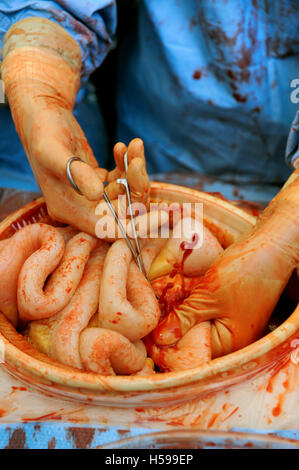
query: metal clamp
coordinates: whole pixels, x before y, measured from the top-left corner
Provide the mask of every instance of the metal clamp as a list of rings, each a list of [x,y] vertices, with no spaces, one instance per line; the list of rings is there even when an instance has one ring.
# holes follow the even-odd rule
[[[71,172],[71,163],[74,161],[80,161],[84,163],[86,163],[81,158],[77,157],[71,157],[68,161],[66,165],[66,173],[69,181],[72,186],[76,192],[80,195],[83,195],[74,181]]]
[[[117,179],[117,182],[123,185],[125,189],[128,201],[128,205],[130,217],[132,232],[133,237],[136,246],[136,250],[133,254],[138,267],[141,272],[145,277],[153,289],[151,282],[148,276],[144,266],[141,250],[137,233],[136,228],[134,216],[133,212],[131,199],[130,190],[127,178],[128,164],[128,155],[127,150],[124,155],[125,178],[121,178]],[[159,301],[159,296],[155,293],[155,294]]]

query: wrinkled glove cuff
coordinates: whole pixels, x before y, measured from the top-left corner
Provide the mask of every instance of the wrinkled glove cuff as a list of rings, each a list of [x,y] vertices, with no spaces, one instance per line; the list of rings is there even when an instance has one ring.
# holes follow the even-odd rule
[[[81,68],[81,50],[79,45],[71,35],[60,26],[54,22],[44,18],[32,17],[21,20],[13,25],[6,33],[2,50],[3,59],[5,59],[10,52],[23,47],[38,48],[46,52],[51,53],[64,59],[75,71],[79,73]]]

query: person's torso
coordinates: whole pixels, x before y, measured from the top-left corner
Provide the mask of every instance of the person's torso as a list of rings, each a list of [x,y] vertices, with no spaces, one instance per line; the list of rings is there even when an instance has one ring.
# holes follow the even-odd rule
[[[297,0],[278,0],[274,2],[259,0],[244,2],[240,0],[213,1],[197,0],[173,0],[166,2],[155,0],[143,0],[139,6],[137,26],[123,48],[118,73],[118,139],[128,142],[132,138],[138,136],[144,140],[148,159],[148,168],[151,173],[181,169],[232,179],[267,182],[283,182],[290,172],[284,161],[284,151],[289,128],[297,106],[291,102],[291,81],[299,74],[299,8]]]

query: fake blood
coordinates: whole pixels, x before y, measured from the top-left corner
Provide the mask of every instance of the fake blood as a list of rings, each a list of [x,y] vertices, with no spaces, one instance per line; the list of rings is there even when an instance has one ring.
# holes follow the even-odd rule
[[[162,337],[170,335],[178,341],[182,336],[180,321],[174,310],[177,307],[190,295],[190,291],[186,288],[185,279],[183,274],[185,261],[191,254],[198,242],[199,238],[198,234],[194,234],[191,241],[185,241],[180,244],[180,248],[183,250],[183,255],[181,263],[176,263],[169,277],[175,282],[168,282],[163,289],[159,300],[160,308],[162,313],[160,322],[152,334],[152,339],[154,343],[159,343]],[[163,348],[161,348],[161,354],[163,357]]]
[[[191,255],[192,252],[199,240],[199,237],[197,233],[194,233],[192,237],[192,242],[184,241],[180,244],[180,247],[184,252],[181,264],[181,274],[183,274],[184,266],[185,263],[187,258]]]

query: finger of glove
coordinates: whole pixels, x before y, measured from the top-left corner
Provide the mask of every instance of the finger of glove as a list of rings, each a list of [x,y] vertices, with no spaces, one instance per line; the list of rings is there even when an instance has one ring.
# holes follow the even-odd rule
[[[107,178],[107,182],[109,183],[119,178],[121,178],[122,172],[117,166],[115,169],[109,172]]]
[[[127,215],[127,200],[125,195],[121,195],[123,196],[116,198],[118,199],[111,200],[110,198],[110,203],[116,213],[121,220],[126,219]],[[105,199],[101,199],[96,208],[96,215],[101,216],[109,215],[114,216],[113,215]]]
[[[113,216],[109,207],[105,200],[101,200],[97,205],[95,211],[96,216],[99,218],[96,229],[96,236],[99,238],[104,239],[108,241],[113,241],[120,238],[124,238],[122,232]],[[110,202],[111,203],[120,220],[125,232],[127,231],[126,209],[126,205],[125,203],[123,209],[120,207],[119,200],[115,200]]]
[[[87,164],[83,162],[79,161],[73,161],[71,165],[71,171],[72,177],[80,192],[90,201],[95,201],[99,200],[102,196],[104,191],[104,186],[102,181],[95,170]]]
[[[164,224],[168,224],[169,220],[169,216],[167,212],[158,210],[153,210],[153,211],[142,213],[144,214],[139,215],[134,218],[135,223],[135,227],[137,235],[141,238],[159,238],[160,234],[160,229]],[[129,223],[127,233],[130,238],[134,237],[132,226]]]
[[[117,166],[122,172],[125,170],[124,159],[125,152],[128,151],[128,164],[135,158],[142,158],[145,163],[144,146],[143,141],[139,138],[135,138],[130,141],[128,148],[123,142],[118,142],[114,147],[113,153],[114,153],[115,162]]]
[[[145,162],[142,158],[136,157],[130,163],[128,169],[127,176],[129,187],[131,192],[131,196],[132,202],[139,202],[146,203],[148,199],[150,191],[150,183],[148,175],[146,171]]]
[[[133,159],[138,158],[142,159],[144,162],[144,166],[146,169],[146,164],[144,150],[144,145],[142,139],[138,138],[134,138],[136,139],[131,140],[128,146],[128,161],[129,165],[130,163]]]
[[[110,200],[118,199],[117,198],[117,197],[125,193],[125,186],[119,183],[116,182],[118,181],[113,181],[107,185],[105,191]]]
[[[125,169],[124,162],[124,157],[126,150],[127,152],[127,147],[124,143],[120,142],[118,142],[114,147],[113,152],[116,165],[116,166],[122,173]]]
[[[98,216],[102,217],[110,214],[113,216],[109,207],[107,203],[103,198],[97,205],[95,210],[95,214]],[[116,213],[121,218],[123,213],[122,208],[120,210],[120,205],[117,200],[110,200],[110,202]]]

